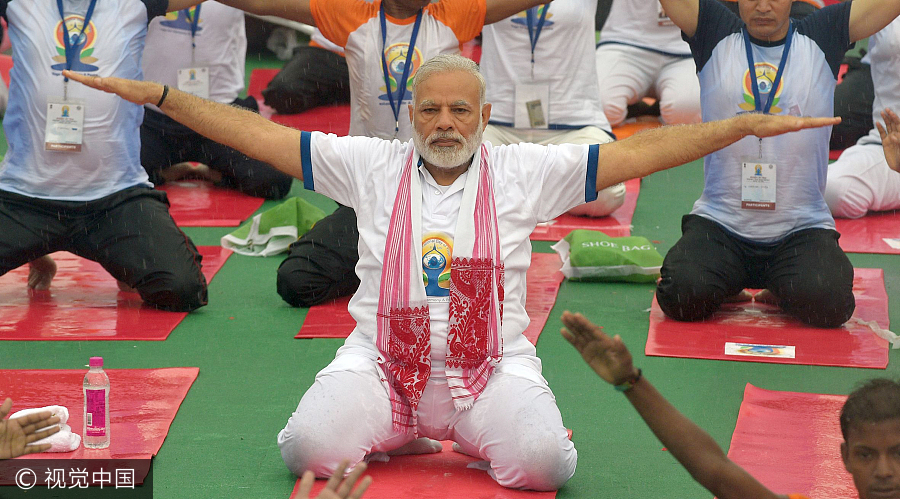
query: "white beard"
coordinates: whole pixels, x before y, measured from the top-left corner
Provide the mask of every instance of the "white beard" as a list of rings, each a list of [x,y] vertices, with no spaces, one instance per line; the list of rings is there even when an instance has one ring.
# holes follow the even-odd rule
[[[413,138],[416,149],[424,160],[438,168],[446,170],[452,170],[462,165],[472,158],[475,152],[482,142],[483,130],[483,120],[479,118],[479,123],[474,132],[467,138],[454,131],[448,132],[435,132],[426,139],[420,134],[418,130],[414,130]],[[445,138],[456,139],[461,145],[454,147],[443,147],[430,145],[436,140]]]

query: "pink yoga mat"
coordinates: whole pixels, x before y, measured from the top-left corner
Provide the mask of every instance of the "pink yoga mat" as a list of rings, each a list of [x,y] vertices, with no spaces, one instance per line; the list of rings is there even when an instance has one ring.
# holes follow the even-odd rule
[[[596,218],[576,216],[565,214],[552,221],[538,226],[530,236],[531,240],[552,241],[557,241],[563,238],[573,230],[584,229],[601,231],[611,237],[625,237],[631,235],[631,225],[640,189],[640,179],[633,179],[625,182],[626,192],[624,204],[608,216]]]
[[[730,447],[728,457],[741,466],[768,488],[779,494],[798,493],[813,498],[844,499],[856,499],[858,496],[851,477],[844,468],[840,456],[841,435],[839,421],[839,415],[846,396],[772,391],[766,390],[747,384]]]
[[[754,303],[726,304],[708,320],[700,322],[680,322],[666,317],[654,297],[650,313],[650,325],[645,354],[656,356],[850,367],[886,368],[889,360],[888,342],[875,334],[869,327],[856,323],[853,318],[841,328],[825,329],[809,327],[789,316],[773,305]],[[853,317],[866,321],[876,321],[884,330],[889,328],[888,304],[882,269],[866,269],[856,268],[853,289],[856,300],[856,309]]]
[[[158,189],[166,192],[170,203],[169,211],[177,225],[184,227],[236,227],[249,218],[262,206],[264,200],[230,189],[216,187],[208,182],[197,180],[184,180],[165,183]]]
[[[121,340],[134,341],[143,340],[160,341],[165,339],[187,314],[158,310],[145,306],[137,293],[126,293],[119,291],[116,281],[99,264],[65,252],[59,252],[52,255],[58,266],[58,271],[49,291],[33,291],[27,289],[28,265],[23,266],[0,277],[0,340]],[[203,272],[209,282],[232,252],[219,247],[199,246],[198,250],[203,257]]]
[[[835,219],[836,229],[841,235],[839,243],[844,252],[859,253],[900,254],[900,214],[896,211],[889,212],[872,212],[859,219]]]
[[[81,448],[69,453],[44,453],[24,456],[19,459],[147,459],[157,454],[165,439],[170,426],[183,400],[200,370],[195,367],[154,369],[105,369],[110,380],[110,448],[99,450]],[[82,384],[86,368],[73,370],[0,370],[0,402],[8,397],[14,401],[13,411],[51,405],[61,405],[68,408],[70,417],[67,424],[78,434],[82,435],[83,415],[83,403]],[[105,358],[107,367],[115,364],[115,358]],[[137,483],[142,483],[143,476],[135,477]],[[12,483],[0,480],[4,484]]]
[[[557,254],[543,253],[533,253],[531,265],[527,272],[526,309],[531,321],[524,333],[531,343],[536,344],[555,302],[559,287],[564,277],[560,271],[561,263]],[[300,331],[294,338],[346,338],[357,324],[347,310],[349,296],[327,304],[310,307]]]
[[[367,472],[374,480],[364,495],[365,499],[452,499],[469,498],[502,499],[550,499],[556,497],[556,492],[537,492],[508,489],[499,485],[484,471],[465,467],[470,463],[477,461],[477,459],[452,451],[452,442],[443,441],[443,452],[434,454],[413,456],[393,456],[388,463],[374,462],[370,463]],[[325,486],[326,480],[317,480],[312,492],[313,498]],[[298,498],[299,479],[290,497],[293,499]]]

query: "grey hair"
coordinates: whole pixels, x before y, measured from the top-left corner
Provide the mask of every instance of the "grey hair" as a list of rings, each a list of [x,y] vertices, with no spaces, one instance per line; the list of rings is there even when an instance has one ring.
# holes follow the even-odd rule
[[[432,76],[439,73],[459,71],[471,74],[476,78],[479,83],[479,106],[485,105],[485,80],[479,69],[478,64],[471,60],[460,55],[452,54],[440,54],[428,60],[420,66],[416,72],[412,85],[412,92],[413,106],[417,102],[416,95],[418,86]]]

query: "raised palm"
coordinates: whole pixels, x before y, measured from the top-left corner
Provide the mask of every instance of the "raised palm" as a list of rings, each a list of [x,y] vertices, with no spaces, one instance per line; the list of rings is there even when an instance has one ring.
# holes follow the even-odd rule
[[[607,335],[597,326],[580,314],[573,314],[567,311],[563,313],[561,319],[566,328],[562,329],[561,333],[580,353],[589,366],[602,378],[612,384],[617,385],[626,381],[633,373],[634,369],[631,355],[619,336],[611,337]]]
[[[14,458],[26,454],[46,451],[50,448],[50,444],[36,445],[32,442],[42,439],[59,431],[59,427],[51,428],[37,434],[39,430],[58,423],[59,418],[46,411],[13,419],[5,419],[12,407],[12,402],[8,397],[0,408],[0,459]]]
[[[882,142],[885,156],[888,166],[895,171],[900,172],[900,119],[896,113],[890,109],[887,109],[881,113],[884,122],[884,126],[880,123],[876,123]]]

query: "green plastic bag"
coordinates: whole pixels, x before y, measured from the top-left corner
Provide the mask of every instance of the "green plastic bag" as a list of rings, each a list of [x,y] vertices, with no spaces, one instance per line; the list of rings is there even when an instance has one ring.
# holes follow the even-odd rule
[[[255,216],[235,231],[221,238],[221,245],[239,254],[251,256],[269,256],[286,252],[291,244],[308,231],[314,224],[325,216],[324,212],[301,198],[293,197],[287,199],[281,204]]]
[[[563,264],[561,270],[566,277],[574,280],[597,281],[653,282],[658,279],[663,258],[647,238],[636,236],[613,238],[599,231],[585,230],[574,230],[552,247],[559,254]]]

